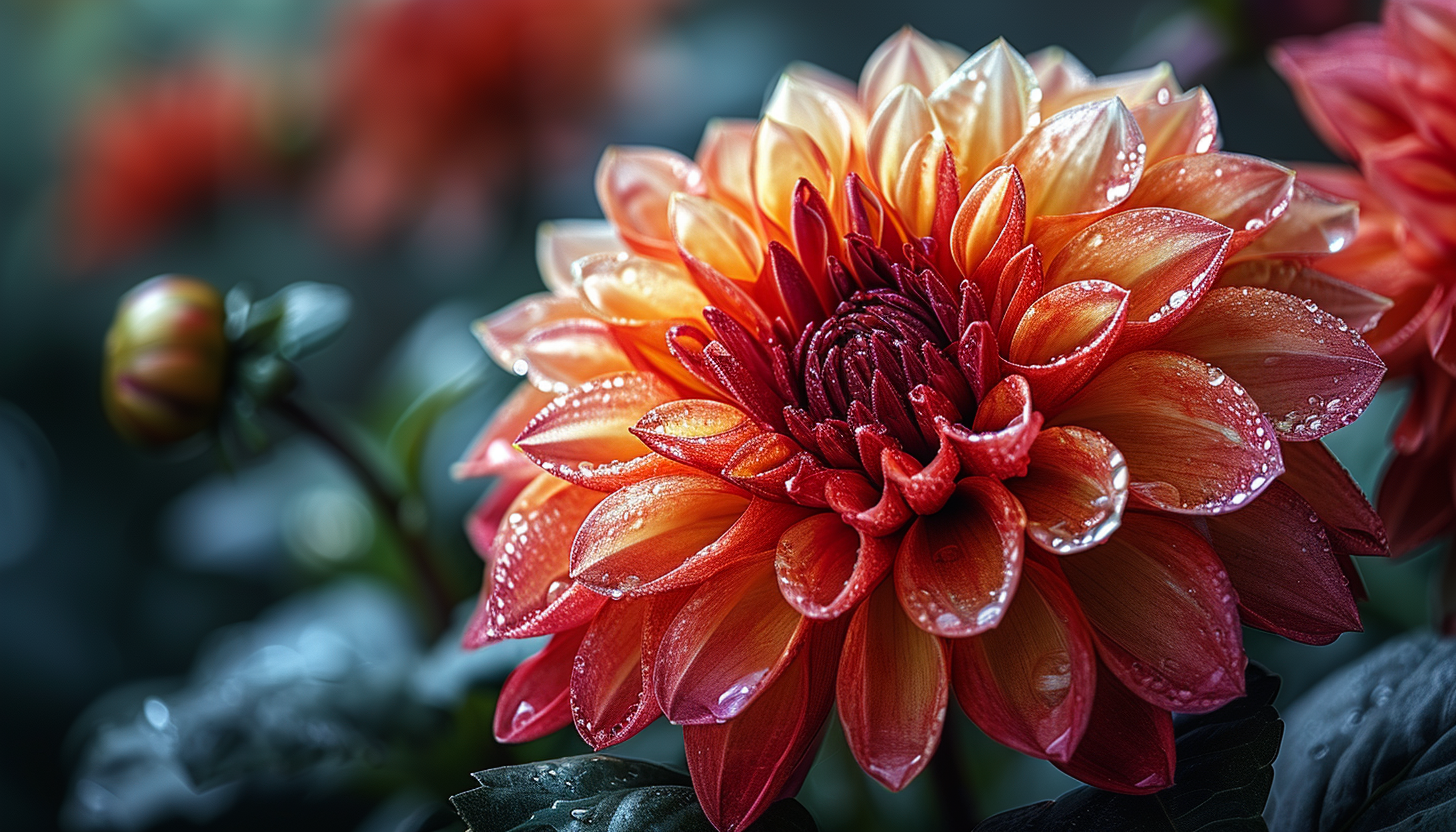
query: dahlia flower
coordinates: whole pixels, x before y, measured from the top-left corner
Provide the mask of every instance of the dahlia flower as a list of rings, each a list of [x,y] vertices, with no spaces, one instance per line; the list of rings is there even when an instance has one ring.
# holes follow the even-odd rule
[[[1383,553],[1383,532],[1370,506],[1318,438],[1353,420],[1372,396],[1384,367],[1353,327],[1315,302],[1347,297],[1343,283],[1292,276],[1271,258],[1328,254],[1354,233],[1354,207],[1319,194],[1278,164],[1217,151],[1216,112],[1203,89],[1181,90],[1165,67],[1099,79],[1059,50],[1024,58],[1001,40],[972,55],[904,29],[872,54],[857,85],[808,66],[789,69],[757,122],[713,121],[694,160],[663,149],[614,147],[601,160],[596,185],[606,220],[545,226],[538,251],[547,291],[483,319],[477,332],[494,359],[528,380],[482,433],[456,473],[502,478],[468,523],[488,573],[465,643],[554,634],[505,684],[495,716],[499,739],[520,742],[570,724],[596,749],[622,741],[662,715],[683,726],[688,765],[704,810],[719,829],[739,829],[801,782],[833,704],[863,770],[891,789],[902,788],[934,754],[951,696],[987,735],[1097,786],[1135,794],[1167,787],[1175,765],[1170,712],[1207,712],[1243,693],[1242,623],[1322,644],[1358,627],[1350,555]]]
[[[1287,41],[1273,53],[1274,63],[1290,83],[1311,124],[1337,153],[1358,164],[1359,172],[1332,166],[1311,166],[1300,173],[1323,189],[1360,203],[1362,220],[1358,235],[1346,249],[1313,262],[1312,268],[1393,300],[1366,338],[1389,365],[1393,376],[1411,376],[1415,393],[1393,438],[1397,456],[1382,480],[1378,502],[1396,552],[1406,552],[1456,528],[1456,500],[1450,479],[1456,467],[1456,404],[1452,375],[1456,373],[1456,337],[1451,337],[1456,297],[1456,143],[1456,4],[1447,0],[1391,0],[1384,7],[1382,23],[1352,27],[1321,38]]]

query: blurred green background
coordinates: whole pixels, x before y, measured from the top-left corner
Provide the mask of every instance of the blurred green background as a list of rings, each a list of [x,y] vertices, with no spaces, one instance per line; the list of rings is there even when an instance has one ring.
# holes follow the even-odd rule
[[[120,294],[153,273],[187,272],[224,289],[246,282],[258,297],[300,280],[338,284],[353,294],[353,318],[335,345],[303,361],[304,395],[418,485],[433,542],[465,611],[482,572],[461,528],[484,483],[451,481],[449,468],[514,381],[489,364],[468,330],[470,321],[540,286],[534,263],[534,228],[545,219],[599,216],[591,186],[597,157],[608,143],[664,145],[691,154],[710,116],[755,116],[777,71],[803,59],[853,78],[872,49],[904,23],[972,50],[1001,35],[1023,52],[1061,44],[1099,74],[1172,60],[1184,85],[1206,84],[1219,108],[1225,149],[1285,160],[1331,161],[1262,57],[1272,37],[1321,31],[1374,13],[1373,3],[1261,0],[1026,0],[1020,3],[834,0],[692,0],[595,4],[632,23],[580,68],[515,54],[501,58],[497,82],[509,97],[536,97],[503,120],[495,103],[462,116],[462,140],[425,146],[385,220],[359,220],[369,188],[330,190],[350,146],[348,112],[388,98],[381,79],[428,77],[429,43],[413,43],[341,104],[339,57],[364,0],[5,0],[0,7],[0,669],[0,828],[83,829],[425,829],[438,798],[469,787],[470,770],[586,749],[564,734],[509,752],[489,740],[490,700],[511,659],[477,665],[443,695],[419,695],[428,642],[410,585],[368,501],[329,452],[270,423],[270,450],[227,459],[203,443],[164,453],[138,452],[112,434],[98,405],[102,339]],[[383,595],[348,595],[387,641],[394,632],[418,710],[406,720],[351,717],[360,741],[329,740],[218,772],[201,801],[136,761],[159,759],[157,747],[97,751],[103,729],[149,720],[161,738],[174,705],[208,675],[197,658],[267,641],[250,623],[279,603],[338,586],[392,587]],[[236,164],[207,188],[179,197],[157,234],[110,247],[76,197],[106,172],[83,165],[85,143],[115,139],[89,120],[122,90],[200,66],[221,66],[261,81],[254,139],[270,160],[261,171]],[[1372,597],[1362,608],[1367,632],[1315,649],[1250,632],[1249,653],[1285,677],[1281,703],[1393,633],[1428,625],[1434,559],[1429,553],[1396,563],[1362,563]],[[886,818],[933,820],[926,777],[896,796],[863,779],[839,737],[832,735],[802,796],[824,829],[874,828]],[[984,813],[1059,793],[1071,780],[984,740],[962,717],[955,725]],[[1359,423],[1332,436],[1331,444],[1368,490],[1376,479],[1400,391],[1385,391]],[[186,173],[187,119],[117,151],[145,177]],[[623,751],[670,761],[681,749],[666,726]],[[116,215],[153,204],[122,185]],[[469,48],[484,56],[510,53],[498,36]],[[337,727],[336,720],[304,716],[289,725]],[[320,747],[335,749],[327,776],[318,775]],[[345,575],[367,575],[374,584],[339,584]],[[268,715],[250,711],[244,734]],[[112,788],[124,768],[130,791]]]

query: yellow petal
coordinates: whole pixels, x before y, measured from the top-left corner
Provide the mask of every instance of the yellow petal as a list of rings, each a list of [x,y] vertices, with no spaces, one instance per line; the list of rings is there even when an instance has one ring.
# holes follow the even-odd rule
[[[800,178],[806,179],[827,197],[839,191],[833,178],[832,170],[824,152],[806,130],[765,116],[759,123],[754,136],[751,176],[755,203],[765,220],[773,226],[776,234],[788,242],[796,184]]]
[[[879,46],[866,63],[861,75],[859,86],[859,98],[866,112],[874,112],[886,97],[902,84],[909,84],[927,96],[949,76],[965,54],[959,48],[936,42],[909,26],[905,26]]]
[[[962,190],[968,190],[978,177],[1040,121],[1040,90],[1030,65],[1001,38],[973,55],[930,94],[929,103],[954,152]]]
[[[749,226],[733,212],[713,200],[679,192],[673,196],[670,205],[670,224],[673,236],[682,254],[707,264],[724,276],[747,286],[755,284],[763,264],[763,243]]]
[[[1007,161],[1018,168],[1026,185],[1029,215],[1033,217],[1080,214],[1107,210],[1125,200],[1135,187],[1143,171],[1145,147],[1135,120],[1118,99],[1109,99],[1084,105],[1058,114],[1044,121],[1010,151]]]

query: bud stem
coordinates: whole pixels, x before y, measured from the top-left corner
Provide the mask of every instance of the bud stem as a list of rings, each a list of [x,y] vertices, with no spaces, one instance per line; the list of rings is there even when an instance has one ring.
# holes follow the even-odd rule
[[[396,535],[405,554],[407,563],[419,585],[433,632],[437,634],[444,631],[449,622],[453,605],[447,583],[436,565],[425,536],[404,518],[405,498],[390,487],[353,444],[294,397],[288,396],[273,402],[278,411],[302,430],[326,444],[344,461],[367,492]]]

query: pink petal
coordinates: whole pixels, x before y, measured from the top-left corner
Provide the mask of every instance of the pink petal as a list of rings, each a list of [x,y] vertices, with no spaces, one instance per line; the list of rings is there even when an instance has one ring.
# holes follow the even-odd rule
[[[571,575],[583,583],[608,594],[628,593],[663,576],[718,539],[742,516],[750,501],[742,491],[717,478],[686,474],[656,477],[629,485],[610,494],[581,524],[571,551]]]
[[[753,196],[750,172],[752,150],[756,121],[747,119],[718,119],[709,120],[696,155],[696,161],[703,173],[709,195],[718,202],[729,205],[744,220],[756,226],[758,217]]]
[[[1312,300],[1323,310],[1337,316],[1356,332],[1367,333],[1383,321],[1383,317],[1394,305],[1392,300],[1316,270],[1297,260],[1260,259],[1240,262],[1225,268],[1218,281],[1220,287],[1248,286],[1267,289]]]
[[[780,589],[785,599],[794,609],[811,618],[834,618],[853,608],[888,571],[895,554],[895,540],[870,536],[858,532],[833,513],[819,513],[811,516],[786,529],[779,538],[775,556],[775,570]]]
[[[683,729],[688,768],[701,805],[710,822],[722,832],[736,832],[747,828],[775,799],[792,796],[797,791],[796,776],[815,754],[834,698],[834,681],[847,619],[815,624],[803,640],[801,648],[773,684],[735,718],[720,724],[688,725]]]
[[[1020,505],[998,480],[980,477],[961,480],[951,501],[937,514],[917,518],[905,535],[895,562],[894,582],[905,611],[918,626],[930,633],[951,638],[975,635],[997,625],[1019,580],[1026,517]]]
[[[1135,121],[1119,99],[1112,98],[1088,103],[1059,112],[1036,127],[1008,152],[1007,163],[1016,167],[1025,181],[1028,216],[1033,217],[1086,214],[1106,211],[1125,200],[1136,186],[1143,169],[1142,137]]]
[[[673,151],[658,148],[613,146],[607,149],[599,163],[596,179],[597,197],[607,218],[618,230],[629,247],[641,255],[661,260],[676,259],[676,249],[669,226],[669,197],[675,191],[706,194],[702,173],[693,161]]]
[[[562,395],[541,411],[529,422],[516,440],[517,447],[544,470],[562,479],[607,492],[641,479],[682,469],[678,464],[655,454],[630,431],[649,410],[678,396],[661,378],[649,373],[627,372],[599,378]]]
[[[1275,481],[1263,495],[1239,512],[1207,519],[1211,540],[1238,593],[1240,613],[1246,623],[1306,644],[1328,644],[1344,632],[1361,631],[1360,618],[1348,584],[1318,515],[1290,486]]]
[[[1029,557],[1023,566],[1023,579],[1000,625],[975,637],[952,640],[952,671],[957,700],[976,725],[998,742],[1033,756],[1065,762],[1070,759],[1088,725],[1097,677],[1097,662],[1090,629],[1068,585],[1057,568]]]
[[[1115,284],[1100,280],[1085,280],[1058,286],[1033,302],[1022,315],[1008,348],[1007,370],[1026,377],[1031,386],[1034,399],[1043,407],[1055,407],[1077,391],[1100,366],[1122,331],[1128,315],[1130,293]]]
[[[811,623],[787,604],[780,594],[770,560],[766,557],[755,564],[742,566],[731,579],[705,582],[680,611],[664,635],[654,668],[653,687],[658,702],[669,719],[678,724],[701,724],[726,721],[737,716],[776,679],[793,658]]]
[[[570,682],[574,658],[587,630],[585,625],[577,629],[555,635],[540,652],[520,664],[505,681],[496,705],[494,720],[494,737],[501,743],[521,743],[537,739],[571,724]]]
[[[1410,128],[1391,89],[1389,72],[1394,58],[1379,27],[1361,24],[1318,39],[1296,39],[1283,42],[1271,52],[1271,62],[1290,84],[1305,114],[1327,143],[1347,158],[1358,159],[1368,148],[1410,132]]]
[[[906,618],[896,598],[893,582],[885,581],[857,608],[850,623],[838,671],[837,694],[839,713],[849,747],[863,770],[890,790],[899,791],[927,765],[939,742],[948,700],[949,673],[947,649],[940,639],[919,628]]]
[[[1157,346],[1194,356],[1215,366],[1237,380],[1258,403],[1282,439],[1305,441],[1316,439],[1353,422],[1374,396],[1386,367],[1365,342],[1340,319],[1321,310],[1312,302],[1270,290],[1246,287],[1215,289]]]
[[[1100,544],[1118,528],[1127,499],[1129,479],[1125,461],[1118,448],[1099,433],[1080,427],[1050,427],[1040,433],[1032,447],[1027,476],[1007,481],[1006,485],[1027,512],[1027,535],[1045,550],[1062,555],[1074,554]]]
[[[1145,794],[1161,790],[1173,783],[1176,754],[1170,713],[1145,702],[1134,695],[1099,661],[1096,692],[1087,729],[1069,762],[1056,764],[1064,772],[1098,788],[1125,794]]]
[[[541,294],[526,297],[476,322],[473,328],[486,350],[500,366],[518,375],[523,375],[537,387],[559,393],[598,375],[630,369],[630,363],[606,325],[596,318],[575,298]]]
[[[654,698],[644,688],[643,631],[653,598],[607,603],[593,620],[576,654],[570,680],[572,713],[578,733],[596,751],[628,739],[656,719],[660,711]]]
[[[1228,247],[1230,254],[1241,249],[1258,237],[1284,213],[1293,197],[1295,171],[1260,158],[1228,153],[1208,153],[1202,155],[1176,157],[1149,168],[1125,207],[1167,207],[1198,214],[1235,230]]]
[[[456,480],[481,477],[535,472],[538,468],[514,446],[514,441],[524,427],[537,413],[554,399],[555,395],[541,390],[530,384],[520,384],[496,410],[491,419],[474,440],[462,459],[451,467],[451,476]]]
[[[1374,148],[1364,157],[1362,168],[1372,187],[1388,199],[1400,214],[1408,219],[1408,227],[1415,237],[1447,259],[1456,254],[1456,220],[1449,216],[1451,201],[1456,198],[1456,170],[1453,166],[1450,151],[1430,146],[1414,135],[1403,140]]]
[[[572,541],[578,527],[604,496],[600,493],[573,485],[543,474],[526,487],[511,504],[491,546],[492,558],[488,588],[464,636],[464,644],[474,647],[505,638],[518,638],[562,631],[585,624],[601,605],[602,598],[574,584],[568,574]]]
[[[1253,400],[1221,370],[1184,354],[1151,350],[1131,353],[1100,372],[1049,424],[1075,425],[1098,431],[1115,445],[1126,458],[1131,481],[1130,491],[1141,500],[1168,511],[1191,514],[1216,514],[1234,510],[1255,496],[1284,470],[1273,430]]]
[[[1141,208],[1119,212],[1090,226],[1067,245],[1047,269],[1046,284],[1049,288],[1085,280],[1105,280],[1128,290],[1128,321],[1123,339],[1129,345],[1150,343],[1188,313],[1211,287],[1221,265],[1232,231],[1216,222],[1197,215],[1166,208]]]
[[[1290,202],[1283,215],[1258,238],[1230,259],[1234,262],[1260,258],[1334,254],[1343,250],[1356,238],[1359,207],[1356,202],[1325,193],[1306,183],[1303,178],[1297,178]]]
[[[1245,663],[1236,596],[1221,563],[1207,541],[1177,519],[1132,511],[1123,517],[1123,525],[1105,544],[1059,561],[1092,627],[1101,657],[1116,676],[1142,699],[1166,711],[1208,712],[1243,694]]]
[[[611,223],[604,220],[557,220],[542,223],[538,230],[536,251],[537,263],[544,283],[555,296],[571,296],[574,279],[571,266],[575,261],[589,255],[606,252],[616,254],[626,251],[626,246]]]

